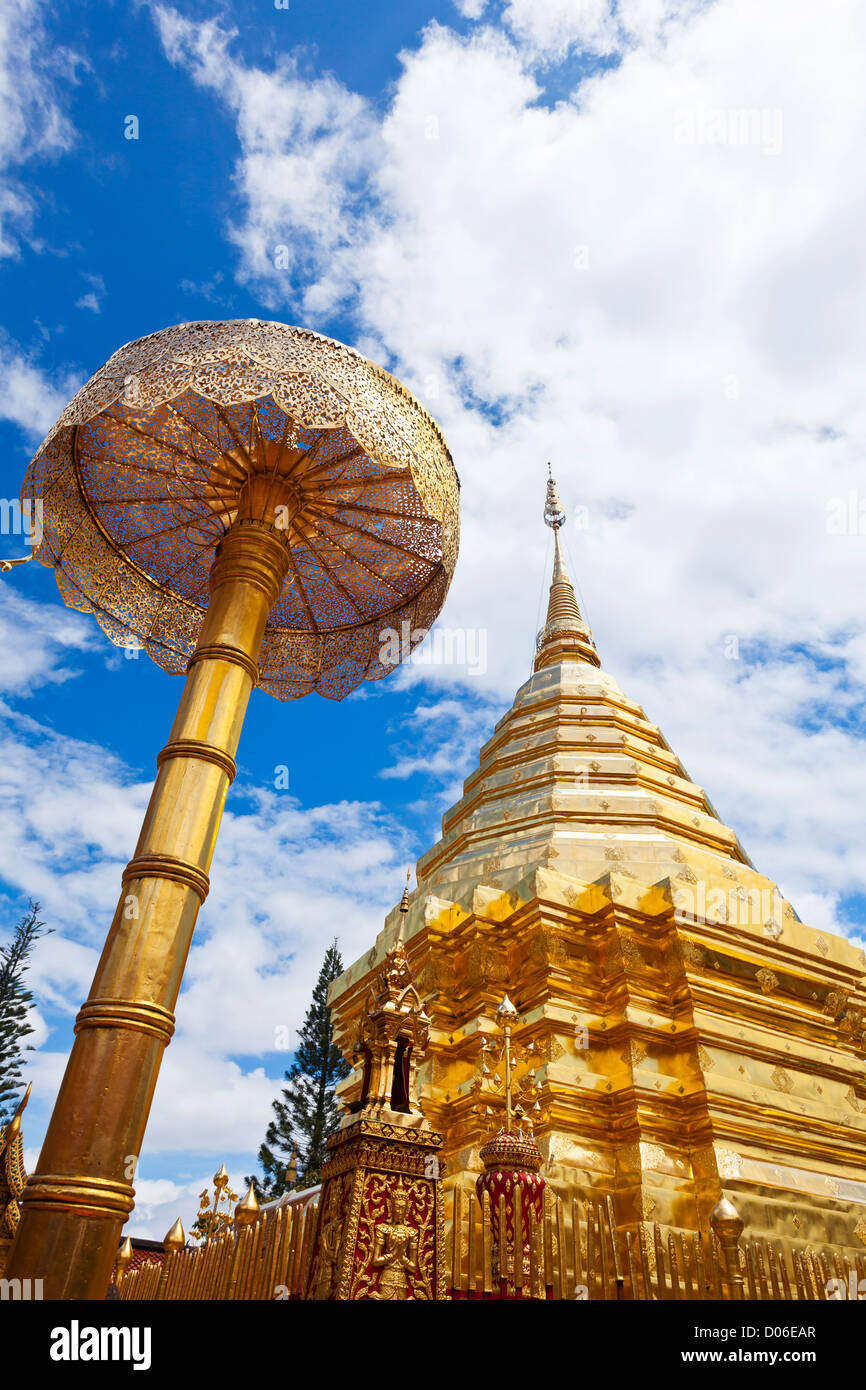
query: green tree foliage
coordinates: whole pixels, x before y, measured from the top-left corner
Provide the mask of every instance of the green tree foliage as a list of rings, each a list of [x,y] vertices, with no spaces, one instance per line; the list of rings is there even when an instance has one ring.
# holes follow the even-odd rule
[[[336,940],[327,951],[299,1037],[299,1044],[291,1067],[285,1074],[286,1085],[273,1103],[274,1118],[268,1126],[265,1141],[258,1152],[263,1178],[249,1178],[260,1201],[274,1199],[292,1188],[305,1188],[318,1183],[326,1156],[326,1141],[339,1122],[339,1111],[335,1096],[336,1083],[350,1073],[351,1068],[335,1045],[327,996],[329,985],[344,971]]]
[[[40,905],[30,900],[28,909],[14,929],[11,941],[0,949],[0,1123],[8,1122],[17,1107],[24,1084],[21,1073],[24,1062],[23,1053],[33,1049],[25,1040],[33,1031],[27,1015],[33,997],[24,982],[24,975],[29,967],[31,953],[36,940],[47,931],[39,917]]]

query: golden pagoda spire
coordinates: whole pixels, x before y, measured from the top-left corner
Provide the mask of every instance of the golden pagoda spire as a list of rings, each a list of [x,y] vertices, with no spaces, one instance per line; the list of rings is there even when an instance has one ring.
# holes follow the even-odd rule
[[[535,670],[559,664],[565,660],[583,661],[598,667],[600,662],[592,635],[580,612],[562,554],[559,533],[566,520],[566,515],[548,462],[549,474],[543,520],[554,532],[554,564],[546,622],[537,636]]]

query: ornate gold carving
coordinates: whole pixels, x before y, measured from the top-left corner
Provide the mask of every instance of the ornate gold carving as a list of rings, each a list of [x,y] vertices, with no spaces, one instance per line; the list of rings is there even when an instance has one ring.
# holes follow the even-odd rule
[[[642,1166],[646,1169],[661,1169],[665,1163],[666,1157],[664,1149],[660,1146],[655,1144],[644,1142],[640,1142],[640,1151]]]
[[[23,1162],[23,1146],[21,1132],[21,1119],[32,1089],[29,1085],[12,1117],[0,1132],[0,1248],[14,1236],[20,1220],[20,1202],[27,1178]],[[4,1259],[0,1257],[0,1274],[3,1274]]]
[[[864,1244],[866,1244],[866,1218],[861,1216],[858,1220],[853,1229],[859,1240]]]
[[[862,1012],[858,1010],[846,1010],[839,1021],[839,1030],[842,1035],[850,1036],[862,1029],[864,1017]]]
[[[434,1298],[435,1275],[435,1255],[432,1226],[434,1214],[434,1190],[430,1183],[405,1181],[394,1187],[376,1175],[370,1175],[362,1199],[357,1238],[358,1262],[349,1295],[351,1299],[401,1300],[426,1301]]]
[[[641,1240],[647,1265],[652,1275],[656,1275],[656,1255],[655,1246],[651,1229],[648,1225],[641,1224],[639,1228]]]
[[[644,957],[639,947],[633,938],[623,933],[619,933],[619,939],[624,959],[629,966],[636,969],[644,966],[645,962]]]
[[[703,1045],[699,1045],[697,1053],[700,1066],[704,1071],[708,1071],[712,1069],[714,1064],[712,1056]]]
[[[760,986],[761,990],[764,994],[772,993],[777,987],[779,983],[778,977],[770,970],[766,968],[762,968],[756,972],[756,979]]]
[[[417,1092],[417,1069],[426,1052],[430,1022],[414,984],[403,944],[399,942],[387,953],[369,993],[366,1011],[362,1017],[353,1052],[353,1059],[365,1068],[359,1107],[373,1116],[392,1107],[412,1115],[421,1115]]]
[[[698,943],[688,938],[681,938],[680,943],[680,947],[682,955],[685,961],[692,965],[699,967],[705,966],[707,957],[705,949]]]
[[[649,1219],[656,1208],[656,1202],[651,1195],[642,1189],[641,1191],[639,1204],[641,1217],[645,1220]]]
[[[829,944],[822,935],[818,935],[815,940],[815,945],[822,955],[826,957],[829,951]]]
[[[825,997],[823,1008],[823,1012],[835,1020],[841,1019],[846,1009],[849,997],[849,991],[839,989],[829,991]]]
[[[742,1173],[742,1158],[736,1151],[722,1147],[716,1146],[715,1151],[719,1177],[723,1179],[738,1179]]]
[[[351,1189],[351,1182],[346,1175],[337,1175],[329,1182],[325,1208],[320,1217],[317,1246],[311,1273],[311,1296],[316,1300],[322,1301],[332,1299],[339,1275],[339,1262],[343,1244],[343,1232],[345,1221],[345,1200]]]
[[[790,1076],[782,1067],[777,1065],[771,1074],[771,1078],[777,1088],[785,1094],[790,1093],[793,1089],[794,1083]]]

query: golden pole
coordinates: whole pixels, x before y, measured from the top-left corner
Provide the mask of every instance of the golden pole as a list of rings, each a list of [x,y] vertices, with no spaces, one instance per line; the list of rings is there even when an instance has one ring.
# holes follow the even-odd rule
[[[157,759],[158,773],[134,857],[125,870],[121,895],[88,998],[78,1014],[74,1044],[37,1165],[24,1190],[21,1218],[6,1277],[42,1277],[46,1299],[102,1299],[106,1293],[122,1227],[134,1205],[132,1184],[163,1052],[174,1031],[174,1009],[198,912],[209,888],[208,874],[227,790],[236,772],[234,758],[249,697],[258,676],[257,663],[268,614],[278,598],[289,564],[288,532],[259,517],[275,514],[273,493],[251,496],[258,480],[250,480],[239,516],[218,547],[210,575],[210,599],[169,740]]]
[[[507,1133],[511,1133],[512,1117],[512,1099],[511,1058],[510,1044],[512,1023],[518,1016],[517,1011],[506,993],[496,1012],[497,1016],[502,1020],[504,1035],[505,1089],[506,1113],[506,1122],[505,1129]]]

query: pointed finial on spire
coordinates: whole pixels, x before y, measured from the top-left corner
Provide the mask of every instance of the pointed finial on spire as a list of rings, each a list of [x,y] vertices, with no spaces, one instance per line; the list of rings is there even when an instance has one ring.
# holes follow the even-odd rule
[[[548,461],[549,478],[548,476],[546,499],[544,510],[544,523],[557,533],[565,522],[566,516],[557,488],[556,483],[553,478],[551,465]]]
[[[585,661],[597,667],[600,663],[591,633],[583,619],[577,604],[572,583],[566,568],[558,534],[566,519],[566,514],[557,490],[550,463],[548,463],[549,473],[543,521],[554,531],[554,564],[546,623],[537,636],[535,670],[560,663],[565,660]]]
[[[399,908],[400,912],[405,916],[409,910],[409,884],[411,873],[411,868],[407,868],[406,880]]]

